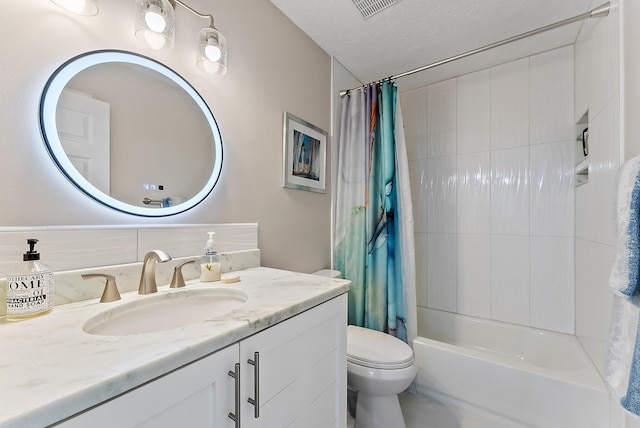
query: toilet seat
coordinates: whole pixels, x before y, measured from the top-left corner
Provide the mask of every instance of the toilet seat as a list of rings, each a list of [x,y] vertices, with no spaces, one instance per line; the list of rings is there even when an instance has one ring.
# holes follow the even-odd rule
[[[412,365],[414,361],[412,348],[401,340],[388,334],[381,332],[357,326],[349,325],[347,328],[347,361],[351,363],[366,367],[380,369],[385,369],[389,370],[406,368]]]

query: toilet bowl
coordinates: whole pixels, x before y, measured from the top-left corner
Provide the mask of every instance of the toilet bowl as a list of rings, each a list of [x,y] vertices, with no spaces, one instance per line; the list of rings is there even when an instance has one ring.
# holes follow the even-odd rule
[[[349,325],[347,329],[347,385],[358,393],[355,414],[355,428],[406,428],[398,398],[398,394],[403,391],[411,384],[417,373],[417,368],[414,362],[413,351],[406,343],[388,334],[360,327]]]

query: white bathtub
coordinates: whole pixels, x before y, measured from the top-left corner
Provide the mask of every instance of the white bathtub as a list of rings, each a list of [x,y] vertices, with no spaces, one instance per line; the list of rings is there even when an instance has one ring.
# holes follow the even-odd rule
[[[414,350],[418,368],[416,381],[418,392],[448,401],[462,407],[469,407],[515,427],[564,428],[609,428],[609,393],[599,374],[575,336],[556,333],[434,310],[418,308],[418,337],[414,341]]]

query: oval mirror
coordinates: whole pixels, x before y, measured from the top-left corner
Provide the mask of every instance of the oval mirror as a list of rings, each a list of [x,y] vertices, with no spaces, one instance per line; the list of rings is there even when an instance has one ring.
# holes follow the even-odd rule
[[[64,175],[80,190],[98,202],[120,211],[140,216],[155,217],[173,215],[187,210],[197,205],[212,191],[220,175],[223,155],[221,135],[214,117],[203,98],[188,82],[171,69],[152,59],[133,53],[109,50],[90,52],[71,59],[58,68],[49,79],[43,92],[40,105],[40,127],[45,144],[52,158]]]

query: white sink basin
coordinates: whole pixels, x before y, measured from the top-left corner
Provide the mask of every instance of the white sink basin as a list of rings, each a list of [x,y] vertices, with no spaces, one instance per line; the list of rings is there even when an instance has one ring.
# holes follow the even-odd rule
[[[162,331],[202,322],[224,315],[241,306],[248,300],[248,295],[241,290],[229,288],[210,288],[208,289],[186,289],[147,296],[142,296],[138,299],[104,311],[91,318],[84,324],[83,329],[86,333],[95,335],[116,336],[135,335]]]

